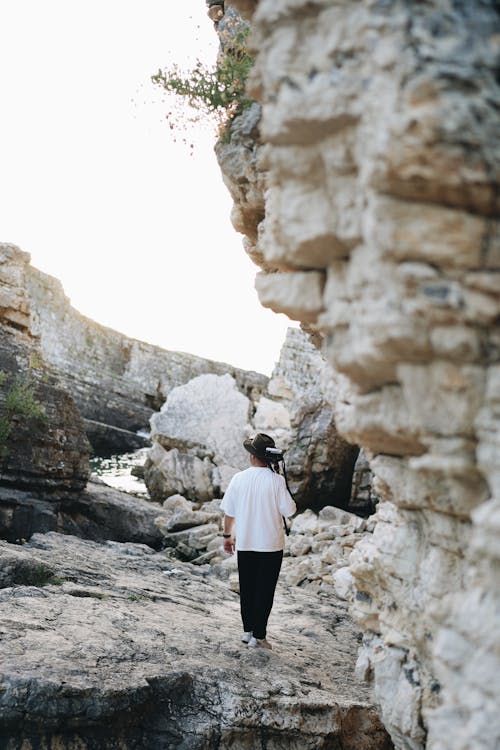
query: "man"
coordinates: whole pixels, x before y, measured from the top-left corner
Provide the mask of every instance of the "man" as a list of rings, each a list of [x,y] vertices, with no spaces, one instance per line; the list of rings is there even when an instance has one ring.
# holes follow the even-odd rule
[[[243,445],[250,454],[250,467],[234,475],[226,491],[221,506],[224,513],[224,550],[231,554],[236,548],[240,589],[240,606],[244,632],[241,640],[251,647],[273,648],[266,638],[267,623],[272,608],[275,590],[281,566],[285,539],[284,530],[284,518],[295,514],[296,506],[288,491],[284,477],[270,468],[275,461],[271,453],[266,452],[268,448],[275,448],[275,441],[269,436],[260,432],[252,439],[245,440]]]

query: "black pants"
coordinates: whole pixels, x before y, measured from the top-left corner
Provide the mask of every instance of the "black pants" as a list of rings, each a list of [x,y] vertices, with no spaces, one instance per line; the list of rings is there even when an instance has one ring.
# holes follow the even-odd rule
[[[246,632],[252,631],[255,638],[262,639],[266,636],[267,623],[273,604],[274,594],[282,562],[283,550],[271,552],[237,551],[240,592],[240,605],[243,628]]]

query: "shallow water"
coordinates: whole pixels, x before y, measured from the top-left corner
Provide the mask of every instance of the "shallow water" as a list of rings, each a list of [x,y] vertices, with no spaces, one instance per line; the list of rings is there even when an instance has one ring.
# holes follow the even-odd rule
[[[92,458],[90,462],[92,474],[99,477],[103,481],[110,486],[116,489],[130,493],[140,497],[148,497],[147,489],[143,480],[137,477],[133,476],[131,472],[134,467],[144,465],[149,448],[143,448],[133,452],[113,456],[106,458],[96,457]]]

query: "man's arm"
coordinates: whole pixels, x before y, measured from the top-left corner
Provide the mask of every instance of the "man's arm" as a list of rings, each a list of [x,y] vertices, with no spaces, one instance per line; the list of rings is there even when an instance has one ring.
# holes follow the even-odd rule
[[[224,539],[224,551],[230,554],[234,553],[234,546],[235,542],[233,534],[234,524],[235,518],[226,514],[225,513],[223,524],[223,531],[224,535],[230,534],[230,536]]]

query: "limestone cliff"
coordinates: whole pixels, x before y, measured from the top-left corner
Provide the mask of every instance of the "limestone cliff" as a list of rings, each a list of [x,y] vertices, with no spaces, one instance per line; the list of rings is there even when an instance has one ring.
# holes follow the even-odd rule
[[[231,374],[244,394],[259,393],[265,388],[268,378],[257,373],[244,371],[226,364],[209,360],[189,354],[167,350],[126,336],[91,320],[72,307],[59,281],[31,266],[27,266],[25,273],[26,296],[30,305],[30,324],[32,332],[39,337],[41,349],[45,358],[58,373],[61,383],[74,398],[85,421],[86,430],[95,452],[99,455],[125,451],[146,444],[136,433],[148,428],[150,415],[161,406],[171,389],[202,373]]]
[[[94,539],[132,540],[158,546],[161,536],[149,517],[154,508],[136,504],[109,490],[107,495],[93,482],[85,489],[90,472],[89,461],[90,446],[85,433],[91,437],[95,451],[123,450],[145,442],[133,430],[147,427],[156,402],[173,387],[189,380],[199,372],[231,373],[242,399],[260,394],[268,381],[268,377],[186,354],[171,352],[127,338],[84,317],[71,307],[59,281],[31,267],[29,255],[13,245],[0,244],[0,537],[12,541],[27,539],[35,532],[59,531]]]
[[[373,681],[384,719],[398,748],[441,750],[494,750],[500,743],[499,689],[500,649],[498,566],[500,558],[500,326],[500,191],[499,64],[500,16],[495,0],[412,3],[392,0],[233,0],[232,5],[251,16],[256,60],[250,88],[262,107],[258,152],[253,159],[264,187],[264,220],[245,231],[254,256],[264,266],[255,283],[263,304],[306,323],[318,333],[335,388],[337,424],[342,434],[367,450],[382,501],[374,534],[356,547],[350,559],[354,582],[352,612],[367,631],[358,669]]]
[[[28,255],[12,245],[0,244],[0,500],[6,500],[2,487],[36,489],[43,493],[61,493],[83,489],[89,474],[89,447],[78,410],[70,396],[61,389],[55,374],[44,360],[37,341],[30,331],[30,306],[24,283],[25,269],[28,259]],[[14,511],[10,504],[2,502],[0,510],[0,529],[9,522]]]

